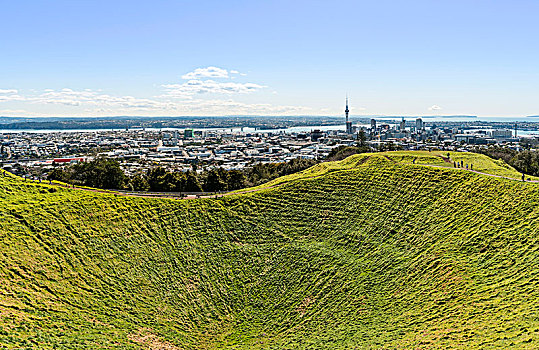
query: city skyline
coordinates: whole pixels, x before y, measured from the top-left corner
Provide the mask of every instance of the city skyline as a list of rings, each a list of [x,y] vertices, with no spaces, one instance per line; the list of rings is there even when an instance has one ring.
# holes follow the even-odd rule
[[[105,1],[83,2],[56,1],[45,3],[15,2],[4,4],[4,17],[0,25],[3,35],[0,65],[0,116],[178,116],[263,115],[316,115],[343,116],[345,95],[350,97],[350,115],[404,115],[415,116],[438,115],[520,116],[539,114],[535,101],[539,71],[534,61],[539,49],[532,44],[539,31],[533,23],[539,4],[533,1],[443,1],[435,4],[427,1],[334,2],[278,1],[261,2],[233,1],[178,2],[166,1],[155,3],[116,1],[113,5]]]

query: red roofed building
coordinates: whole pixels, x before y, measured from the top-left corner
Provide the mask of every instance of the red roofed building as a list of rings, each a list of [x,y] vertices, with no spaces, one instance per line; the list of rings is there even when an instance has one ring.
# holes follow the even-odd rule
[[[85,158],[81,157],[75,157],[71,158],[56,158],[52,161],[55,163],[62,163],[79,162],[84,162],[85,160]]]

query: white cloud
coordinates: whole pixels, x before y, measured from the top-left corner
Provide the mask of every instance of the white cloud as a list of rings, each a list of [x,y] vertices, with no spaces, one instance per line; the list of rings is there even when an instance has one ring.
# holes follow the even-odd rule
[[[187,80],[206,78],[221,79],[232,79],[235,78],[229,75],[231,74],[244,76],[247,74],[241,73],[237,70],[229,70],[213,66],[210,66],[205,68],[198,68],[191,72],[187,73],[182,76],[182,79]]]
[[[443,109],[441,107],[437,105],[434,105],[428,108],[430,109],[428,110],[435,111]]]
[[[166,94],[160,97],[185,98],[189,98],[197,94],[211,93],[216,94],[243,94],[253,92],[266,87],[261,85],[252,83],[219,82],[212,80],[190,80],[181,84],[168,84],[162,85],[166,90]]]
[[[142,99],[129,96],[113,96],[85,90],[79,91],[67,89],[48,91],[36,96],[29,97],[25,100],[32,103],[27,106],[35,105],[38,109],[32,108],[28,110],[0,110],[0,115],[53,116],[97,116],[120,115],[124,114],[153,116],[172,115],[195,115],[214,116],[235,114],[240,115],[280,115],[313,114],[313,109],[301,106],[276,105],[261,103],[246,103],[235,101],[231,99],[184,99],[179,101]],[[61,108],[59,112],[43,111],[43,105],[53,105],[66,106],[70,108]]]
[[[113,96],[106,94],[102,94],[89,89],[81,91],[75,91],[71,89],[65,88],[57,91],[49,89],[45,92],[37,96],[29,97],[26,99],[34,104],[57,104],[71,106],[113,107],[128,109],[168,109],[172,106],[169,102],[165,102],[142,98],[137,98],[130,96]]]
[[[250,115],[283,115],[308,114],[313,112],[311,108],[300,106],[283,106],[267,104],[253,104],[238,102],[230,99],[226,100],[211,100],[193,99],[179,102],[177,106],[176,105],[178,112],[193,115],[225,115],[229,114]]]
[[[203,98],[198,96],[209,95],[233,96],[251,93],[267,87],[263,85],[249,82],[242,83],[231,80],[246,75],[236,70],[229,70],[211,66],[204,68],[199,68],[182,76],[185,81],[175,84],[160,85],[164,91],[162,95],[149,98],[141,98],[130,96],[118,96],[110,95],[98,89],[88,89],[74,90],[69,88],[57,89],[46,89],[39,91],[30,91],[22,97],[16,89],[0,89],[0,101],[24,101],[30,112],[18,110],[19,106],[4,111],[11,114],[22,113],[31,116],[59,115],[78,116],[133,115],[161,116],[166,115],[228,115],[232,114],[251,115],[279,115],[312,114],[313,109],[300,106],[282,106],[263,103],[248,103],[238,102],[231,99],[212,99],[208,97]],[[223,81],[218,79],[228,79]]]
[[[256,91],[266,87],[262,85],[253,83],[237,83],[232,81],[224,82],[217,81],[213,79],[206,79],[204,78],[227,79],[235,80],[236,76],[230,75],[246,75],[236,70],[228,70],[214,66],[210,66],[205,68],[198,68],[193,71],[183,75],[181,78],[188,81],[176,84],[166,84],[162,85],[166,90],[165,94],[157,97],[162,98],[193,98],[194,95],[201,94],[243,94]]]
[[[237,114],[242,115],[280,115],[313,114],[313,109],[301,106],[275,105],[263,103],[248,103],[238,102],[231,99],[208,99],[194,98],[178,100],[136,98],[132,96],[116,96],[100,93],[94,90],[75,90],[66,88],[58,90],[49,89],[39,94],[23,97],[29,110],[15,109],[0,110],[0,115],[51,116],[97,116],[120,115],[144,115],[149,116],[178,115],[201,115],[212,116]],[[44,105],[57,106],[54,110],[42,108]],[[242,90],[246,87],[235,87],[231,90],[237,89]]]
[[[217,67],[212,66],[204,68],[198,68],[193,71],[183,75],[181,79],[190,80],[188,79],[209,78],[229,78],[229,74],[227,70]]]
[[[0,115],[3,116],[11,116],[16,115],[18,116],[23,115],[27,115],[32,114],[27,111],[18,109],[19,110],[7,109],[3,109],[5,110],[0,110]]]
[[[138,98],[131,96],[115,96],[98,92],[90,89],[76,90],[65,88],[58,90],[48,89],[39,94],[24,97],[18,96],[30,105],[60,105],[71,107],[66,114],[74,115],[75,109],[88,114],[119,113],[123,110],[127,113],[134,111],[141,111],[149,114],[153,112],[162,114],[206,114],[210,115],[227,114],[250,114],[293,113],[299,109],[303,111],[304,107],[285,106],[275,106],[268,104],[249,104],[237,102],[230,100],[217,100],[193,99],[194,94],[210,92],[224,94],[247,93],[264,87],[260,85],[249,83],[242,84],[238,83],[219,83],[208,79],[208,81],[192,81],[182,84],[174,84],[166,86],[167,94],[156,99]],[[192,98],[174,102],[170,98],[178,97],[185,98],[186,96]],[[5,113],[14,113],[14,110],[6,110]],[[36,113],[24,112],[31,115]]]
[[[17,94],[18,92],[18,90],[14,89],[0,89],[0,94]]]
[[[23,97],[18,94],[18,90],[14,89],[0,89],[0,102],[7,101],[20,101],[24,100],[24,97]]]

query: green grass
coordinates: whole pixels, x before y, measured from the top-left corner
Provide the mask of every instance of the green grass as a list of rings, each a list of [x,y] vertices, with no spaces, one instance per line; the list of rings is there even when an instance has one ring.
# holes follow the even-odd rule
[[[306,171],[276,180],[277,187],[215,199],[175,200],[125,197],[23,182],[13,177],[0,179],[0,348],[13,349],[360,349],[460,348],[465,349],[536,349],[539,341],[539,239],[539,185],[480,175],[460,169],[420,166],[439,163],[435,154],[393,152],[382,154],[357,155],[337,163],[324,163]],[[499,167],[485,156],[452,154],[465,157],[491,173],[507,173],[513,170]],[[414,166],[409,157],[418,157]]]
[[[473,170],[488,174],[516,179],[520,181],[522,174],[506,163],[501,160],[495,160],[484,155],[474,153],[460,152],[434,151],[393,151],[391,152],[365,153],[351,156],[341,161],[329,162],[323,162],[303,171],[293,174],[281,177],[264,184],[248,189],[249,190],[257,190],[269,188],[282,185],[282,184],[300,179],[308,179],[324,175],[331,172],[338,171],[344,171],[356,168],[366,163],[370,164],[380,159],[392,160],[392,162],[413,165],[424,165],[440,167],[454,168],[453,162],[458,162],[463,161],[465,165],[473,165]],[[241,189],[230,193],[244,193],[246,189]],[[534,180],[539,180],[539,177],[527,176],[525,177]],[[450,153],[449,161],[444,160]],[[457,168],[456,171],[464,171],[464,169]]]
[[[449,167],[453,167],[453,162],[464,162],[464,168],[466,164],[473,165],[473,169],[477,171],[500,176],[521,179],[522,173],[520,173],[502,160],[495,160],[486,156],[468,152],[454,152],[434,151],[430,152],[426,151],[416,151],[412,152],[402,151],[388,152],[381,153],[396,161],[410,163],[415,158],[417,164],[432,165]],[[450,155],[450,162],[444,161],[443,157],[447,158],[448,152]],[[527,175],[526,178],[530,178],[534,180],[539,180],[537,177]]]

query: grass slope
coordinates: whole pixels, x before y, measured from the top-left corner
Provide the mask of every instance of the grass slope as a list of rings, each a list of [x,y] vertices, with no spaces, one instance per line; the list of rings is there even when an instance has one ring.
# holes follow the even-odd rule
[[[0,344],[6,349],[298,349],[461,348],[465,349],[506,348],[533,349],[539,346],[539,267],[538,221],[539,185],[480,175],[460,169],[423,166],[439,160],[432,154],[394,152],[385,154],[357,155],[340,162],[322,164],[304,172],[274,181],[279,187],[214,199],[176,200],[122,197],[23,182],[13,177],[0,177]],[[483,156],[473,155],[472,161],[494,172],[508,172]],[[415,165],[409,164],[409,157],[417,157]]]

